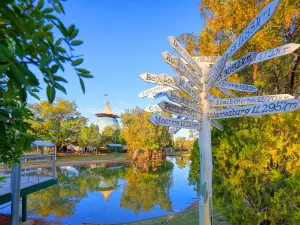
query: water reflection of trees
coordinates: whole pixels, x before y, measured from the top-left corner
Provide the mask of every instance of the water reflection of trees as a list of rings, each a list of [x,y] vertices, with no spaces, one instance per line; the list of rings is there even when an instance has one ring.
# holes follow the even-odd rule
[[[188,165],[190,160],[189,156],[176,156],[176,158],[175,158],[177,166],[182,169],[183,168],[184,168]]]
[[[163,209],[170,211],[172,207],[169,191],[171,186],[173,182],[172,173],[173,167],[173,163],[166,161],[159,165],[153,164],[149,166],[145,164],[142,168],[137,165],[132,165],[127,171],[125,177],[128,183],[126,185],[120,201],[120,206],[126,209],[133,210],[137,214],[142,211],[149,211],[155,207],[155,205],[159,205]]]
[[[173,163],[168,161],[161,163],[153,163],[150,165],[145,164],[141,165],[122,165],[118,164],[114,165],[90,165],[71,167],[63,167],[57,168],[58,182],[53,186],[36,193],[30,194],[28,204],[29,208],[29,212],[45,217],[52,215],[56,217],[64,217],[74,215],[76,204],[82,199],[87,196],[88,193],[99,192],[103,194],[105,201],[108,201],[109,194],[118,187],[118,179],[126,179],[127,182],[124,188],[124,191],[120,200],[120,206],[124,208],[133,210],[136,214],[142,211],[150,211],[155,205],[159,205],[163,209],[170,210],[172,208],[169,191],[173,181],[172,173],[173,167]]]
[[[100,184],[113,184],[117,185],[118,178],[125,178],[126,166],[111,166],[96,167],[92,168],[90,166],[70,167],[62,167],[57,169],[57,173],[58,177],[57,184],[53,186],[36,193],[29,195],[29,202],[28,200],[29,211],[39,215],[42,217],[46,217],[52,214],[58,217],[62,217],[69,216],[74,214],[75,206],[82,198],[86,197],[88,192],[102,191],[101,190]]]

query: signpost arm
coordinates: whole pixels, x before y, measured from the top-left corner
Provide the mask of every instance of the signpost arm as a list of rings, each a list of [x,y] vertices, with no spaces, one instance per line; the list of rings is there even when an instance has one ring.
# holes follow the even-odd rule
[[[210,107],[210,102],[207,98],[205,92],[206,94],[207,85],[208,84],[204,83],[205,76],[203,76],[203,86],[204,90],[200,95],[203,106],[202,121],[202,128],[199,132],[199,137],[198,142],[200,153],[200,188],[199,211],[199,225],[212,225],[212,198],[211,200],[212,192],[212,164],[211,141],[211,129],[209,117]],[[207,74],[208,70],[207,68],[203,68],[204,74]]]

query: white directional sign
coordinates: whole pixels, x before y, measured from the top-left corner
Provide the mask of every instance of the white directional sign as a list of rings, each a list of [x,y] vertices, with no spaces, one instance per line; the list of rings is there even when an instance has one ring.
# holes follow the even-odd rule
[[[260,28],[271,18],[275,11],[280,1],[281,0],[274,0],[265,6],[263,9],[255,18],[245,29],[241,34],[233,43],[227,50],[226,53],[228,53],[230,59],[234,54],[234,53],[244,45]]]
[[[169,129],[169,133],[173,134],[177,134],[178,132],[181,128],[170,127]]]
[[[224,128],[220,123],[215,120],[211,120],[211,125],[212,125],[216,128],[222,131],[224,130]]]
[[[266,51],[258,53],[255,58],[251,63],[252,64],[259,63],[257,62],[262,62],[268,60],[285,55],[293,52],[299,48],[300,46],[300,44],[290,43],[276,48],[270,49]]]
[[[229,89],[234,90],[246,92],[250,92],[251,93],[256,92],[258,91],[257,87],[256,87],[252,85],[242,84],[230,82],[224,81],[223,81],[219,83],[215,86],[217,87]]]
[[[161,92],[165,92],[174,90],[174,88],[168,86],[162,85],[158,85],[160,86],[157,86],[147,90],[141,92],[138,96],[144,98],[142,97],[150,96],[148,95],[153,96],[156,94]]]
[[[192,109],[197,110],[199,112],[203,111],[196,101],[192,101],[182,96],[173,91],[169,91],[171,92],[166,92],[166,94],[169,100],[176,103],[189,108]]]
[[[194,60],[199,63],[202,63],[215,64],[220,57],[221,56],[197,56],[192,58],[194,59]]]
[[[231,93],[229,92],[230,91],[225,88],[221,87],[217,87],[221,92],[228,96],[231,96]]]
[[[259,103],[272,102],[280,101],[281,100],[294,99],[294,97],[290,95],[286,94],[282,94],[278,95],[274,95],[258,96],[247,97],[235,98],[216,98],[212,99],[212,105],[213,107],[224,106],[246,105],[259,104]]]
[[[207,82],[207,89],[206,91],[208,92],[216,81],[217,81],[221,73],[224,68],[227,61],[227,56],[226,54],[221,57],[220,57],[212,69],[210,69],[207,75],[205,82]]]
[[[160,74],[159,77],[160,82],[165,85],[168,86],[172,87],[176,89],[178,89],[178,88],[174,80],[174,77],[172,77],[166,74]]]
[[[183,107],[170,103],[166,101],[163,101],[159,103],[159,106],[163,111],[171,113],[177,115],[181,116],[186,117],[189,119],[196,120],[200,121],[201,120],[199,112],[195,110],[191,110],[187,108]]]
[[[216,84],[223,80],[224,80],[233,74],[240,70],[246,66],[251,64],[251,63],[255,58],[257,54],[258,53],[253,52],[249,52],[251,53],[248,53],[241,58],[232,62],[229,63],[229,66],[227,63],[226,65],[220,76],[216,82]]]
[[[202,73],[202,69],[201,68],[198,64],[180,44],[174,37],[170,36],[168,38],[169,42],[174,50],[179,54],[195,69],[198,74],[200,74]]]
[[[148,112],[162,112],[163,110],[158,106],[160,105],[151,105],[147,107],[143,110],[145,111]]]
[[[200,94],[199,90],[196,89],[189,84],[188,83],[183,77],[174,77],[174,79],[176,83],[177,86],[186,93],[194,99],[199,102],[200,101],[199,98],[199,92]]]
[[[170,127],[169,129],[169,133],[175,134],[179,133],[178,132],[181,128]],[[176,117],[179,119],[187,120],[187,118],[186,117],[178,116]]]
[[[200,76],[202,76],[202,74],[198,74],[192,71],[182,60],[175,56],[167,52],[163,52],[161,53],[166,63],[167,63],[176,69],[177,72],[184,76],[189,80],[191,81],[193,85],[200,89],[203,89],[203,85],[200,81]]]
[[[140,75],[139,75],[143,80],[150,83],[161,84],[160,80],[159,79],[158,75],[157,75],[150,73],[144,73]]]
[[[235,107],[228,109],[221,110],[213,109],[210,116],[211,119],[233,118],[235,117],[254,116],[258,116],[270,114],[274,114],[293,111],[300,107],[300,101],[296,99],[288,99],[290,100],[285,100],[273,102],[269,102],[265,103],[241,107]]]
[[[158,125],[173,127],[189,129],[201,130],[201,124],[202,123],[198,122],[187,120],[178,119],[166,117],[156,115],[152,115],[149,119],[153,124]]]

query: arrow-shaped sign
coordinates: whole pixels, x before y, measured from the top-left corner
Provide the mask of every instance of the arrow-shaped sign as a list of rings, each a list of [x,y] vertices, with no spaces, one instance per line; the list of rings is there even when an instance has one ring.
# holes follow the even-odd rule
[[[175,56],[167,52],[163,52],[161,53],[164,60],[164,61],[176,69],[177,72],[181,74],[180,75],[184,76],[189,80],[191,81],[193,85],[200,89],[203,89],[203,85],[200,80],[200,76],[202,76],[202,74],[197,74],[190,69],[182,60]]]
[[[159,79],[161,83],[167,86],[174,87],[172,88],[178,89],[178,88],[174,80],[174,77],[169,76],[169,75],[162,73],[164,74],[160,74],[159,77]]]
[[[258,104],[262,103],[271,102],[281,101],[280,100],[294,99],[294,96],[293,96],[286,94],[281,94],[280,95],[276,95],[256,96],[249,97],[233,98],[217,98],[210,100],[212,101],[212,105],[213,107],[224,106],[246,105]]]
[[[195,57],[192,58],[199,64],[200,63],[215,64],[220,57],[221,56],[197,56]]]
[[[194,110],[190,110],[190,109],[173,104],[166,101],[163,101],[159,103],[159,106],[163,111],[168,112],[172,114],[174,114],[185,117],[188,117],[188,119],[196,120],[200,121],[201,120],[200,115],[200,113]]]
[[[178,132],[181,128],[170,127],[169,129],[169,133],[173,134],[177,134]],[[176,117],[179,119],[187,120],[187,118],[186,117],[178,116]]]
[[[151,105],[149,106],[145,108],[144,107],[144,111],[149,112],[162,112],[163,110],[158,106],[160,105]]]
[[[195,69],[198,74],[202,74],[202,70],[200,66],[198,64],[193,58],[193,57],[189,55],[189,54],[180,44],[174,37],[170,36],[168,38],[169,42],[174,50],[184,58],[193,68],[194,69]]]
[[[166,92],[166,94],[169,100],[176,103],[189,108],[192,109],[199,111],[197,112],[202,112],[202,110],[201,108],[196,101],[192,101],[184,97],[179,95],[175,92],[173,91],[169,91],[171,92]]]
[[[146,82],[157,84],[161,84],[160,80],[159,79],[158,75],[157,75],[150,73],[144,73],[139,75],[141,78],[142,79]]]
[[[232,44],[227,50],[226,53],[228,53],[230,59],[235,53],[235,52],[239,50],[256,32],[271,18],[275,11],[280,1],[281,0],[274,0],[265,6],[263,9],[255,18],[245,29],[241,34]]]
[[[187,120],[178,119],[166,117],[156,115],[152,115],[149,119],[149,121],[156,125],[159,125],[173,127],[189,129],[192,129],[201,130],[201,124],[202,123],[198,122]]]
[[[270,49],[266,51],[258,53],[255,58],[251,63],[252,64],[259,63],[257,62],[262,62],[268,60],[285,55],[293,52],[299,48],[300,46],[300,44],[290,43],[276,48]]]
[[[207,89],[206,91],[207,93],[218,79],[221,73],[224,68],[227,61],[227,55],[225,54],[221,57],[220,57],[212,69],[210,69],[205,80],[206,83],[207,81]]]
[[[210,117],[212,119],[232,118],[236,117],[253,116],[258,116],[270,114],[274,114],[293,111],[300,107],[300,101],[296,99],[292,99],[288,100],[285,100],[273,102],[269,102],[265,103],[241,107],[233,107],[229,109],[220,110],[216,109],[216,108],[212,110]]]
[[[230,91],[225,88],[221,87],[217,87],[222,93],[228,96],[231,96],[231,93],[229,92]]]
[[[224,127],[218,122],[215,120],[211,120],[211,125],[218,129],[222,131],[224,131]]]
[[[216,84],[217,84],[223,80],[224,80],[233,74],[242,69],[248,65],[252,64],[251,63],[255,58],[257,54],[258,53],[253,52],[249,52],[251,53],[248,53],[241,58],[239,59],[229,63],[229,66],[227,63],[226,65],[220,76],[216,82]]]
[[[200,102],[199,94],[199,90],[198,90],[193,87],[182,77],[174,77],[174,79],[176,83],[177,86],[186,93],[194,99],[199,102]]]
[[[256,92],[258,91],[257,87],[256,87],[252,85],[242,84],[230,82],[224,81],[223,81],[219,83],[215,86],[219,88],[224,88],[234,90],[246,92],[250,92],[251,93]]]
[[[142,98],[151,95],[149,96],[154,96],[156,94],[161,92],[165,92],[174,90],[174,88],[168,86],[162,85],[158,85],[160,86],[157,86],[147,90],[141,92],[138,96]]]

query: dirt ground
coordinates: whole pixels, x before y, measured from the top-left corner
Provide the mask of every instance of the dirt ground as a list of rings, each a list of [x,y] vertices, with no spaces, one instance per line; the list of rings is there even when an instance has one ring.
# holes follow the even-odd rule
[[[41,219],[28,219],[28,221],[24,222],[25,223],[20,222],[20,225],[60,225],[60,223],[54,222],[48,222]],[[0,225],[10,225],[10,215],[0,214]],[[21,222],[21,217],[20,220]]]

